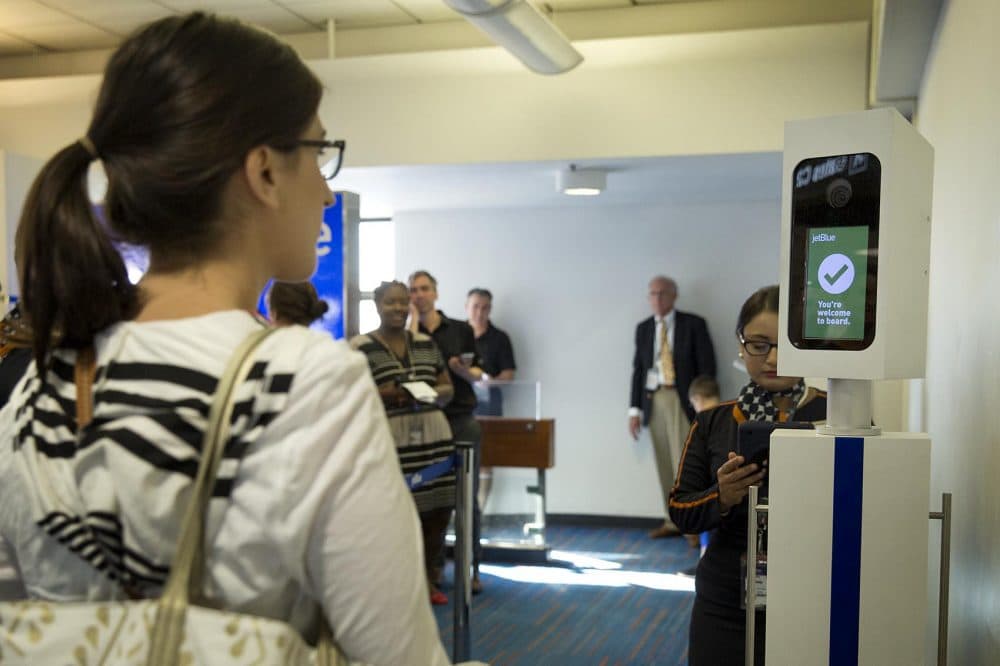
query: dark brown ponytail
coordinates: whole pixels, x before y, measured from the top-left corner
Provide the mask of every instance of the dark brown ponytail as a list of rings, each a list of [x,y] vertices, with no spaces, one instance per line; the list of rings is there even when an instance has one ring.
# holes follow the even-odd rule
[[[22,312],[33,332],[33,352],[39,367],[45,367],[50,350],[56,346],[79,348],[90,344],[96,332],[115,322],[133,317],[137,306],[137,290],[128,280],[125,265],[104,227],[97,218],[87,195],[86,176],[92,157],[80,142],[75,142],[59,152],[47,162],[33,183],[24,206],[17,231],[15,250],[21,288]]]

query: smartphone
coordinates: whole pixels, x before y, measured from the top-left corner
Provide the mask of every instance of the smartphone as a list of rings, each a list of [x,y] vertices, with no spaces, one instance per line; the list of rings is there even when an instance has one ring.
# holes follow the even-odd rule
[[[770,436],[775,429],[813,429],[814,427],[811,423],[790,421],[792,422],[744,422],[739,425],[736,452],[745,458],[744,464],[756,464],[763,467],[768,460],[769,452]]]

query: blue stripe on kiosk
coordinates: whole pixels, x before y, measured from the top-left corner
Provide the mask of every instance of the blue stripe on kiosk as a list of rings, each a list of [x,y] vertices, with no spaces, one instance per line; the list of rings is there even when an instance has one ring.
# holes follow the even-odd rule
[[[864,439],[856,437],[836,437],[835,442],[832,541],[830,629],[829,662],[832,666],[854,666],[858,665],[861,549],[862,492],[864,449]]]

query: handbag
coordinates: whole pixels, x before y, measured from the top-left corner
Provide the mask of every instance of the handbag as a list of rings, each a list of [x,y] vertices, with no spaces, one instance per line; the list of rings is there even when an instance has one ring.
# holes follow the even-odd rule
[[[197,605],[201,601],[204,560],[204,518],[229,431],[235,388],[244,382],[253,364],[253,352],[275,329],[269,328],[251,333],[233,353],[213,398],[203,442],[202,454],[191,498],[185,510],[174,560],[161,598],[123,601],[61,603],[33,600],[0,603],[0,662],[7,664],[41,664],[181,666],[200,664],[232,664],[346,666],[347,660],[333,640],[326,619],[322,616],[318,646],[311,648],[295,628],[282,621]],[[92,349],[81,351],[75,371],[79,428],[90,421],[94,358]]]

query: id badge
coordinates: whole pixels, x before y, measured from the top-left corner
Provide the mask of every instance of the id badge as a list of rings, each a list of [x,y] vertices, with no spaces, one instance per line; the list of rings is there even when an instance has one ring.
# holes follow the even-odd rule
[[[655,369],[651,369],[647,371],[646,383],[645,387],[647,391],[654,391],[658,389],[659,385],[659,374]]]
[[[413,423],[410,425],[408,441],[409,445],[416,445],[423,444],[424,434],[422,422],[418,419],[414,419]]]
[[[766,599],[767,593],[766,589],[767,569],[766,554],[763,560],[758,556],[757,568],[755,586],[755,610],[766,610]],[[741,555],[740,563],[741,585],[744,593],[741,597],[740,609],[745,609],[746,605],[745,601],[746,595],[747,569],[746,556],[745,553]]]
[[[757,611],[766,609],[767,583],[767,514],[759,514],[756,537],[757,541],[757,559],[755,569],[755,595],[754,606]],[[740,559],[740,568],[741,586],[744,593],[741,597],[741,608],[746,609],[746,595],[748,570],[746,553],[742,553]]]

